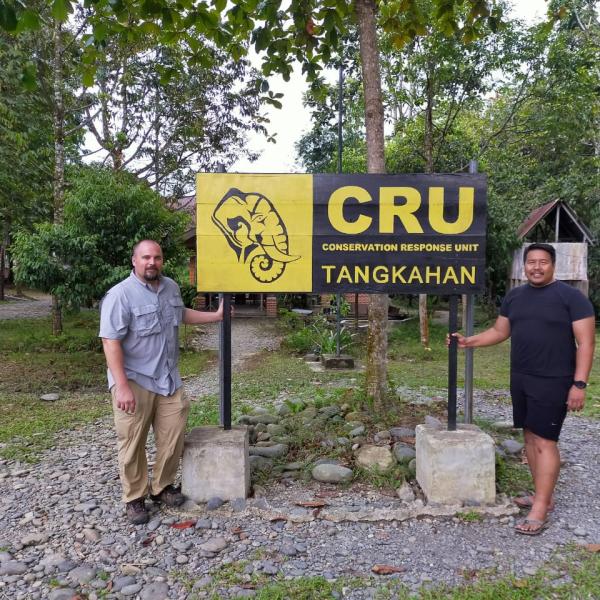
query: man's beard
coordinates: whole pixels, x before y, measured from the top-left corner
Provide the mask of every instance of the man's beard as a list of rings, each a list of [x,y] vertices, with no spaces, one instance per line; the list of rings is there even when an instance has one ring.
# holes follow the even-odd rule
[[[150,273],[147,271],[144,272],[144,280],[150,282],[158,280],[160,276],[160,272],[156,269],[155,269]]]

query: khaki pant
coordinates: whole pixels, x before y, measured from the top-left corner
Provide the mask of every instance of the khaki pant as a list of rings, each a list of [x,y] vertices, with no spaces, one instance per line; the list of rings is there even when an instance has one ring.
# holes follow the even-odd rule
[[[182,387],[171,396],[163,396],[147,390],[130,380],[129,384],[135,397],[136,405],[134,414],[129,414],[117,408],[114,394],[115,386],[111,389],[114,418],[117,437],[119,470],[123,491],[122,501],[128,502],[144,496],[149,492],[157,495],[168,485],[174,483],[183,449],[186,422],[190,406],[189,400],[185,399]],[[146,442],[151,424],[154,432],[157,452],[150,487],[148,483],[148,470],[146,454]]]

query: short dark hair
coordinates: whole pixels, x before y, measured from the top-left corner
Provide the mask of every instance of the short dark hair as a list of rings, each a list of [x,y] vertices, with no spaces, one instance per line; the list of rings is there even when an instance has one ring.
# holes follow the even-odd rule
[[[134,244],[132,248],[132,257],[134,256],[138,248],[142,243],[146,242],[150,242],[156,244],[160,247],[160,244],[154,240],[150,239],[143,239]],[[161,250],[162,252],[162,247]]]
[[[527,260],[527,256],[530,251],[537,250],[542,250],[548,253],[551,258],[552,264],[555,264],[556,260],[556,253],[555,249],[552,245],[544,243],[532,243],[524,250],[523,259],[524,264]]]

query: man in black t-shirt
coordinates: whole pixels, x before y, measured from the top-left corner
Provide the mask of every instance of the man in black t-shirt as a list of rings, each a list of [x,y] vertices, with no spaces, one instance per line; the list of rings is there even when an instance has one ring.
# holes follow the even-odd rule
[[[577,290],[562,282],[554,279],[555,251],[551,245],[535,243],[524,250],[524,270],[528,283],[509,291],[501,307],[500,314],[492,328],[468,338],[454,332],[459,348],[471,348],[494,345],[511,337],[511,390],[514,426],[524,429],[525,449],[535,488],[535,495],[516,498],[515,503],[523,508],[531,508],[527,518],[516,525],[516,532],[528,535],[537,535],[546,528],[547,514],[553,507],[553,494],[560,467],[560,459],[557,442],[567,410],[578,411],[583,408],[587,383],[592,364],[595,338],[595,327],[593,307],[587,298]]]

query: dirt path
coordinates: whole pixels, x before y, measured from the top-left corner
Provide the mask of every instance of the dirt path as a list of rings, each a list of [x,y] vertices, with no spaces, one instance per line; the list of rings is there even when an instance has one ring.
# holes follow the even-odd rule
[[[24,318],[30,318],[45,317],[49,315],[51,310],[51,300],[50,296],[41,295],[35,298],[31,297],[21,297],[6,295],[6,301],[0,303],[0,320]]]

